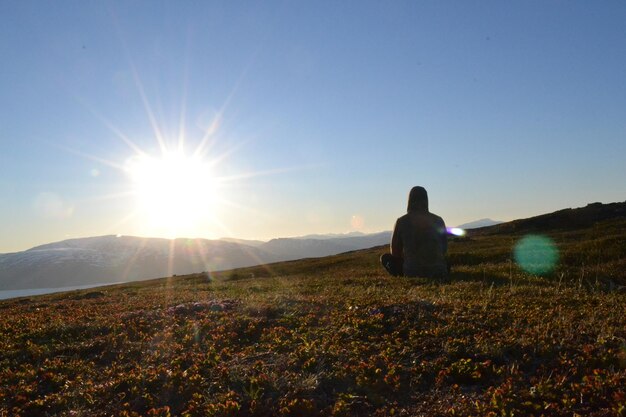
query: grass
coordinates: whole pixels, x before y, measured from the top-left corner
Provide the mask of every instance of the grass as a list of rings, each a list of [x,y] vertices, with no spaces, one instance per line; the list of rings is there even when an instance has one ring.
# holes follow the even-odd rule
[[[513,248],[523,235],[479,235],[450,242],[450,258],[455,270],[447,283],[388,277],[377,264],[384,247],[323,258],[280,263],[207,275],[199,274],[0,302],[0,416],[96,416],[100,415],[143,416],[364,416],[368,415],[481,416],[626,416],[626,304],[625,283],[626,221],[613,219],[588,228],[549,233],[560,253],[560,265],[548,277],[533,276],[518,268],[512,258]]]

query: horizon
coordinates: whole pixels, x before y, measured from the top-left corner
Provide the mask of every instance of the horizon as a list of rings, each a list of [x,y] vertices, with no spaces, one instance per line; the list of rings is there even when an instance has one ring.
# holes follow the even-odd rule
[[[316,239],[310,236],[331,236],[339,238],[352,235],[363,236],[367,236],[385,233],[391,233],[392,229],[369,232],[355,231],[319,233],[313,233],[304,235],[284,236],[276,236],[268,239],[248,238],[243,238],[227,236],[212,238],[183,236],[171,238],[166,237],[112,234],[92,236],[80,236],[66,237],[57,241],[45,242],[39,243],[31,247],[20,250],[9,252],[0,252],[0,255],[25,251],[44,245],[58,243],[70,240],[76,240],[93,238],[114,237],[120,238],[125,237],[144,239],[183,240],[200,240],[223,241],[233,240],[242,241],[253,241],[266,243],[272,240],[281,239],[300,239],[305,238]],[[465,223],[467,224],[485,221],[495,222],[495,224],[507,223],[519,220],[523,220],[527,218],[520,218],[503,221],[489,218],[481,218]],[[614,202],[589,202],[584,206],[563,208],[555,211],[583,208],[590,205],[599,203],[605,205],[622,203],[618,201]],[[466,226],[464,223],[459,225],[447,225],[448,230]],[[540,213],[530,217],[534,217],[552,213]],[[461,229],[461,232],[466,233],[464,232],[471,229]],[[487,227],[489,226],[479,226],[476,228]]]
[[[263,240],[321,234],[389,231],[405,210],[409,188],[420,184],[428,190],[431,211],[443,217],[448,227],[486,218],[509,221],[599,202],[607,203],[625,201],[626,124],[620,111],[626,107],[626,51],[619,42],[626,37],[626,4],[615,2],[600,5],[577,1],[563,5],[538,2],[503,3],[358,3],[358,7],[327,2],[306,5],[272,2],[244,5],[227,3],[183,4],[111,1],[89,4],[1,3],[0,12],[10,17],[0,29],[0,51],[6,62],[0,74],[1,103],[6,110],[0,116],[0,253],[17,252],[48,243],[82,237],[121,235],[140,237]]]

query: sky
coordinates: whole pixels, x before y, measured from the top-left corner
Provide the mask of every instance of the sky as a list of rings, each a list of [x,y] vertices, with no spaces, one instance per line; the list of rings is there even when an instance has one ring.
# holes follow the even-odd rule
[[[407,194],[413,185],[423,185],[429,191],[430,209],[452,226],[482,218],[512,220],[596,202],[626,201],[626,3],[619,1],[445,1],[185,2],[163,1],[70,1],[48,2],[3,0],[0,9],[0,253],[24,250],[37,245],[70,238],[114,234],[160,237],[267,239],[316,233],[373,232],[391,229],[396,218],[405,213]]]

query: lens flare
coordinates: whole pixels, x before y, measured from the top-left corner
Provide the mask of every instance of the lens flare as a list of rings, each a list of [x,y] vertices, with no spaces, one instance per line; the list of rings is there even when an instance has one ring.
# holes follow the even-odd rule
[[[464,229],[452,227],[447,227],[449,228],[446,228],[447,233],[456,236],[464,236],[466,235],[466,231]]]
[[[44,217],[50,219],[66,219],[72,217],[75,208],[73,204],[67,202],[58,194],[50,192],[42,192],[36,198],[34,204],[36,210]]]
[[[357,230],[359,230],[363,228],[365,220],[364,220],[363,216],[357,214],[352,216],[350,222],[352,229]]]
[[[550,238],[539,235],[528,235],[523,238],[515,245],[514,252],[514,256],[517,263],[523,270],[529,273],[539,275],[547,274],[553,271],[558,262],[559,254],[554,242]]]

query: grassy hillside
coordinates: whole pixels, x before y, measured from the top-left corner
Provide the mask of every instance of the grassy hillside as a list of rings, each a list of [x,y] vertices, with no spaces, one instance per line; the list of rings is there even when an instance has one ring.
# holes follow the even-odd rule
[[[0,302],[0,416],[28,416],[51,415],[78,416],[107,415],[256,416],[381,415],[571,416],[575,415],[626,416],[626,296],[624,292],[626,259],[626,220],[615,219],[574,229],[549,232],[559,253],[556,269],[541,277],[526,273],[514,262],[514,248],[526,233],[519,229],[510,233],[480,234],[450,242],[450,259],[455,268],[449,283],[387,277],[377,264],[384,247],[318,259],[311,259],[229,271],[209,277],[200,274],[111,287]]]

